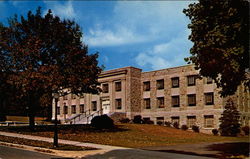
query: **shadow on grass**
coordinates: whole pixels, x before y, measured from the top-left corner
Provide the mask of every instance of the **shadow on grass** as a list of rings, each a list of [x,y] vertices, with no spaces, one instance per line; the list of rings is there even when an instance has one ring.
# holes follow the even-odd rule
[[[228,157],[231,156],[242,156],[240,155],[248,156],[249,154],[249,143],[247,142],[232,142],[234,143],[229,143],[213,144],[208,146],[207,149],[210,151],[219,151],[219,155],[222,156]]]
[[[206,147],[206,150],[209,151],[216,151],[216,153],[212,154],[199,154],[194,152],[190,152],[183,150],[184,151],[176,150],[151,150],[153,151],[166,152],[183,154],[199,156],[211,157],[215,158],[226,159],[231,158],[229,159],[244,158],[249,156],[249,143],[247,142],[231,142],[233,143],[228,143],[212,144]]]
[[[89,125],[82,125],[78,124],[80,125],[58,125],[58,128],[59,132],[68,133],[72,133],[89,132],[101,133],[106,132],[118,132],[127,131],[130,129],[127,129],[120,125],[110,129],[97,129]],[[8,127],[4,126],[5,127],[0,127],[0,131],[15,132],[54,132],[54,125],[37,125],[34,130],[32,130],[28,127],[30,126],[12,126]]]

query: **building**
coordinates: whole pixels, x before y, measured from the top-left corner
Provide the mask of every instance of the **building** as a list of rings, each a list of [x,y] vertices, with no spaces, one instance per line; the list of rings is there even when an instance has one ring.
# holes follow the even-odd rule
[[[126,117],[131,119],[136,115],[140,115],[146,120],[152,120],[155,124],[159,121],[166,122],[166,121],[179,123],[180,126],[185,124],[189,127],[196,125],[205,130],[210,130],[214,128],[218,128],[219,124],[219,119],[223,110],[226,99],[220,97],[219,92],[221,88],[217,88],[212,79],[208,78],[202,78],[198,77],[198,72],[192,64],[183,66],[147,72],[142,72],[142,70],[134,67],[127,67],[106,71],[101,73],[98,80],[101,84],[102,91],[99,95],[85,94],[80,97],[70,94],[59,98],[58,107],[58,119],[66,123],[85,123],[90,121],[93,116],[100,114],[107,114],[111,116]],[[236,103],[241,114],[241,120],[243,125],[248,125],[250,117],[250,99],[249,90],[244,90],[244,86],[240,86],[236,94],[232,97],[235,103]]]

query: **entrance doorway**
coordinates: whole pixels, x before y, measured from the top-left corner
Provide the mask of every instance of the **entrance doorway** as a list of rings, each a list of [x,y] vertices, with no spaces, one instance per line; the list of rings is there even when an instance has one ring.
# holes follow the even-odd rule
[[[103,114],[107,114],[110,113],[110,100],[108,99],[104,99],[103,98],[102,103]]]

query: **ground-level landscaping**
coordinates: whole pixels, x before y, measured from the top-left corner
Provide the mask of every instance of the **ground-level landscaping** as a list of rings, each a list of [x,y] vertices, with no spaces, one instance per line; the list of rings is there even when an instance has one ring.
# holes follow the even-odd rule
[[[196,133],[189,131],[178,130],[178,129],[160,126],[155,125],[141,124],[118,124],[115,129],[105,130],[97,130],[87,125],[63,125],[59,126],[59,138],[69,140],[94,143],[108,145],[128,147],[135,148],[140,148],[154,146],[163,146],[179,144],[188,144],[208,142],[233,141],[247,142],[249,137],[226,137],[216,136],[200,133]],[[24,134],[36,135],[41,136],[49,137],[53,137],[53,131],[54,127],[51,125],[49,126],[37,126],[34,132],[29,131],[28,127],[10,127],[0,128],[0,130],[4,131],[17,132]]]
[[[58,147],[53,147],[53,143],[49,143],[49,142],[33,140],[20,138],[14,137],[12,137],[0,135],[0,142],[12,143],[13,144],[25,145],[29,146],[45,148],[50,149],[60,150],[69,151],[78,151],[91,150],[95,150],[95,148],[88,147],[78,146],[63,144],[59,144]],[[45,152],[53,152],[48,150],[48,151]]]

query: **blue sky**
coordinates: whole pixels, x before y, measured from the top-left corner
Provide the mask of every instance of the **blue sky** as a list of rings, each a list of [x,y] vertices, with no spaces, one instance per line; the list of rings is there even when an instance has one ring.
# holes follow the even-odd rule
[[[7,18],[13,16],[14,14],[21,15],[26,15],[29,10],[35,12],[38,6],[41,6],[44,15],[48,9],[51,9],[53,14],[57,15],[62,18],[71,19],[75,20],[81,27],[83,32],[83,42],[89,46],[89,52],[92,53],[99,52],[99,64],[104,65],[106,70],[128,66],[132,66],[140,68],[144,71],[149,71],[178,66],[187,64],[185,63],[184,58],[189,56],[189,51],[193,44],[187,39],[190,32],[187,28],[187,24],[191,22],[189,20],[182,12],[183,8],[187,8],[188,4],[192,3],[192,1],[107,1],[0,1],[0,22],[7,23]]]

